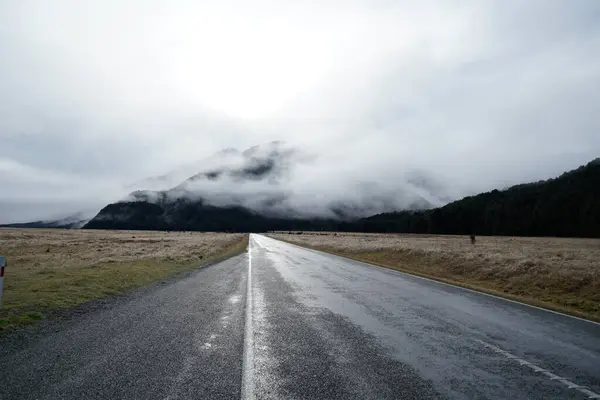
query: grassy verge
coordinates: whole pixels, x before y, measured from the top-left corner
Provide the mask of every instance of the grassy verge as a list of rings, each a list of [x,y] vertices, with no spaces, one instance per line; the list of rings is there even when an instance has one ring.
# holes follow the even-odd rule
[[[30,260],[25,257],[14,265],[9,265],[5,282],[3,307],[0,311],[0,331],[6,331],[18,326],[34,323],[40,320],[52,310],[70,308],[86,302],[119,293],[163,279],[183,271],[195,268],[210,261],[219,261],[241,253],[247,248],[248,235],[223,235],[207,242],[201,233],[194,236],[179,236],[180,240],[194,241],[194,247],[189,246],[187,253],[179,254],[175,258],[172,254],[149,251],[145,258],[142,254],[137,255],[136,247],[147,246],[142,253],[146,253],[148,245],[169,247],[178,240],[178,236],[173,234],[165,240],[157,241],[151,233],[137,233],[138,243],[128,244],[129,253],[105,258],[98,256],[99,262],[84,261],[77,263],[65,257],[64,248],[60,256],[44,266],[38,261],[32,261],[47,253],[43,250]],[[97,245],[110,238],[99,235],[91,240],[92,245]],[[15,242],[15,247],[9,250],[21,249],[22,253],[27,253],[26,246]],[[86,246],[90,246],[90,239],[86,238]],[[77,257],[77,250],[71,256]],[[159,243],[154,244],[148,237]],[[124,238],[118,237],[121,244]],[[37,239],[38,232],[33,232]],[[215,236],[220,234],[203,234]],[[45,243],[41,248],[49,245]],[[52,252],[57,253],[53,247]]]
[[[282,235],[272,235],[274,238],[305,247],[408,273],[483,292],[595,321],[600,322],[600,308],[599,271],[596,265],[588,265],[589,271],[584,272],[570,269],[568,255],[560,256],[566,259],[561,264],[553,265],[547,259],[541,258],[535,261],[521,256],[510,258],[497,249],[499,244],[494,243],[495,254],[489,247],[473,256],[451,250],[433,251],[416,247],[412,241],[422,239],[417,237],[399,237],[394,248],[353,243],[349,246],[347,240],[343,235],[332,240],[321,237],[317,239],[327,244],[317,244],[311,239]],[[523,243],[513,238],[512,246],[521,250]],[[428,238],[430,243],[436,239]],[[442,238],[447,241],[453,238]],[[339,244],[345,240],[345,245]],[[358,240],[353,237],[350,241]],[[503,239],[492,239],[498,241]]]

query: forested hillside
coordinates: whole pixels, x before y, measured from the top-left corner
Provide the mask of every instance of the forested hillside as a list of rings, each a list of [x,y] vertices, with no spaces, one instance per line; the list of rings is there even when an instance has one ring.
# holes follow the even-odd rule
[[[217,207],[204,204],[200,200],[192,201],[185,199],[179,199],[172,202],[150,203],[145,201],[123,202],[108,205],[84,227],[91,229],[126,229],[149,230],[202,231],[240,232],[265,232],[271,230],[292,230],[296,231],[309,230],[335,230],[338,221],[327,219],[303,219],[268,217],[262,216],[242,207]]]
[[[550,180],[518,185],[502,191],[496,190],[465,198],[436,209],[415,212],[407,211],[381,214],[362,219],[352,224],[341,224],[340,229],[357,231],[450,234],[516,235],[523,236],[555,236],[600,237],[600,159],[596,159],[588,164]]]
[[[116,229],[184,230],[249,232],[262,232],[276,230],[316,230],[370,232],[536,236],[600,237],[600,158],[586,165],[550,180],[518,185],[502,191],[496,190],[465,198],[435,209],[419,211],[404,211],[381,214],[357,220],[323,219],[305,219],[283,216],[265,216],[240,206],[230,207],[217,207],[206,204],[200,199],[192,200],[184,198],[173,200],[156,198],[153,203],[144,199],[107,205],[85,228]]]

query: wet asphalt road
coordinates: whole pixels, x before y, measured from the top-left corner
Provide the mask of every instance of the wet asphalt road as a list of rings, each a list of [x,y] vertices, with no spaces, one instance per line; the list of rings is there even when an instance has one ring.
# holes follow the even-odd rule
[[[43,337],[24,344],[0,342],[0,346],[18,345],[14,350],[0,347],[0,399],[195,399],[239,399],[241,387],[245,297],[248,259],[245,254],[199,270],[183,280],[177,280],[104,310],[89,314]]]
[[[218,399],[223,398],[290,399],[587,399],[600,392],[600,329],[599,325],[377,267],[305,249],[258,235],[252,235],[248,253],[197,271],[186,278],[170,282],[101,311],[94,312],[58,327],[55,332],[13,346],[0,341],[0,384],[0,399]]]
[[[416,399],[439,398],[465,399],[586,399],[600,393],[600,325],[354,261],[305,249],[262,236],[253,235],[250,243],[254,337],[255,393],[257,398]]]

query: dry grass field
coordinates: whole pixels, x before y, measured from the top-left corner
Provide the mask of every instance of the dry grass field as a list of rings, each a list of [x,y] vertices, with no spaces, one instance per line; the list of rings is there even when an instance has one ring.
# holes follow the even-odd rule
[[[246,248],[247,235],[238,234],[182,232],[120,231],[29,229],[0,229],[0,254],[6,256],[8,264],[5,276],[3,303],[0,312],[0,330],[7,329],[15,325],[29,323],[41,318],[48,310],[66,308],[162,279],[177,272],[196,267],[205,262],[222,258],[241,252]]]
[[[472,245],[468,236],[446,236],[338,233],[327,233],[305,232],[301,234],[274,233],[268,236],[316,249],[472,288],[556,310],[600,321],[600,240],[596,239],[502,237],[477,237],[476,244]]]

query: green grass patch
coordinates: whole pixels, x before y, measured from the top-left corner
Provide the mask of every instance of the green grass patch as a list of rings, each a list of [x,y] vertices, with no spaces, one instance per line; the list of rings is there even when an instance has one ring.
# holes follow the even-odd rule
[[[0,313],[0,331],[6,331],[16,327],[36,323],[52,310],[71,308],[89,301],[120,293],[167,278],[181,272],[196,268],[210,261],[219,261],[244,252],[248,243],[248,235],[244,235],[240,241],[225,243],[214,253],[202,257],[197,254],[190,254],[188,259],[173,260],[156,258],[142,259],[120,262],[108,262],[90,265],[82,265],[77,267],[56,265],[19,269],[16,265],[8,271],[5,281],[3,304]]]

